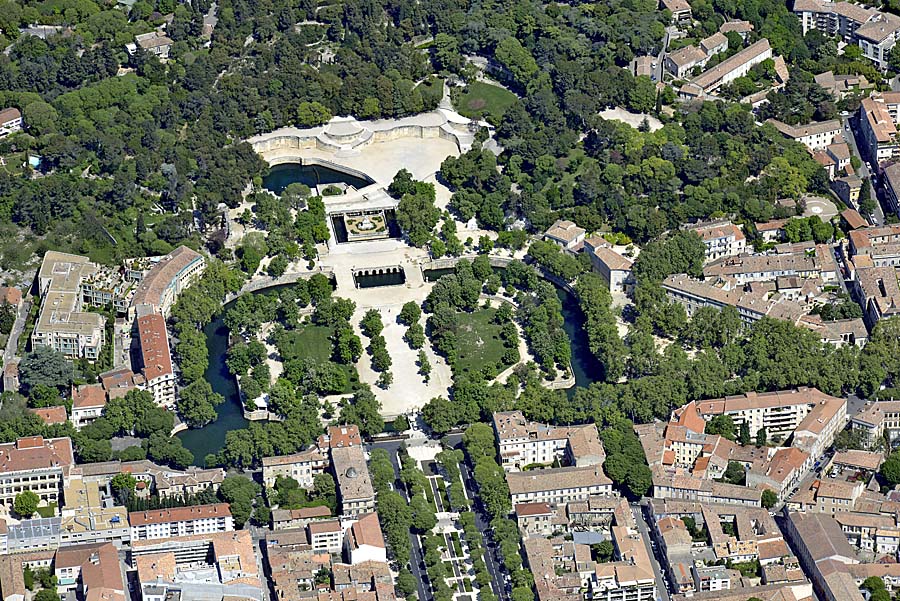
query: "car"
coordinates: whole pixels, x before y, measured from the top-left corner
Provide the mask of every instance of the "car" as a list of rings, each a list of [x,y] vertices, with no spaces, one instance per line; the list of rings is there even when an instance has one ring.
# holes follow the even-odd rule
[[[849,116],[849,112],[847,111],[843,111],[839,114],[844,117],[845,117]]]

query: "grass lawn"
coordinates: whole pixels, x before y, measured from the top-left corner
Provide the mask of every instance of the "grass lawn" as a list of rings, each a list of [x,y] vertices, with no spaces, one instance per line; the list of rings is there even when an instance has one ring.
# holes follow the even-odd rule
[[[332,362],[333,344],[330,338],[333,332],[332,327],[315,325],[305,325],[295,330],[286,331],[277,339],[276,346],[284,362],[294,359],[310,359],[318,363],[333,363],[347,372],[349,386],[342,392],[347,393],[354,391],[355,383],[358,383],[358,375],[354,366],[335,362]]]
[[[460,373],[478,373],[487,365],[501,365],[505,348],[499,334],[502,327],[493,322],[496,309],[478,309],[472,313],[460,314],[459,323],[457,330],[459,352],[455,370]],[[508,366],[503,363],[497,373]]]
[[[311,325],[306,325],[295,330],[285,331],[279,339],[278,350],[283,360],[287,361],[293,359],[312,359],[318,362],[327,362],[331,360],[333,346],[330,338],[333,332],[332,328],[327,326]]]
[[[37,507],[37,513],[43,518],[47,518],[54,517],[56,514],[57,504],[51,503],[44,507]]]
[[[476,118],[485,117],[493,123],[499,123],[503,114],[516,100],[516,96],[512,93],[497,86],[481,82],[474,82],[469,84],[465,90],[456,99],[455,105],[458,112],[467,118]]]
[[[422,82],[416,87],[420,92],[425,102],[426,106],[436,105],[441,99],[443,95],[444,81],[442,78],[432,77]]]

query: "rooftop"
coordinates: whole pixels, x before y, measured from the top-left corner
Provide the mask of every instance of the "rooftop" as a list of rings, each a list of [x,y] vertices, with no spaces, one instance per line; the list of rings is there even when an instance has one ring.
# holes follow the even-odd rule
[[[154,524],[168,523],[231,516],[229,505],[225,503],[214,504],[133,512],[129,513],[129,521],[132,527]]]
[[[45,439],[39,435],[33,437],[19,438],[16,442],[0,444],[0,473],[7,473],[25,471],[32,471],[56,468],[60,468],[66,473],[74,464],[74,457],[72,444],[70,438]]]
[[[613,483],[604,473],[601,464],[592,466],[556,468],[523,472],[515,472],[506,474],[511,495],[524,494],[565,489],[601,486],[608,486]]]
[[[365,454],[361,446],[353,446],[351,447],[336,447],[331,450],[332,465],[337,476],[337,482],[340,498],[344,501],[362,499],[369,499],[374,497],[374,491],[367,467]]]
[[[149,381],[159,377],[174,374],[165,321],[161,314],[151,313],[137,319],[138,337],[139,337],[144,377]]]

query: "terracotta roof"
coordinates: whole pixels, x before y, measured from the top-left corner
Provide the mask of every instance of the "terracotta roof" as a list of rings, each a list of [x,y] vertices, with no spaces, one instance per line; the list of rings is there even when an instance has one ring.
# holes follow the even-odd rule
[[[342,531],[341,523],[339,519],[334,519],[332,520],[319,520],[310,522],[307,526],[310,535],[333,533]]]
[[[132,300],[132,306],[147,304],[157,307],[161,306],[164,292],[173,282],[181,271],[198,259],[202,259],[202,255],[185,246],[180,246],[167,255],[150,269],[139,284]]]
[[[546,231],[545,236],[546,236],[569,243],[573,241],[580,235],[584,235],[587,231],[577,226],[574,222],[566,220],[558,220]]]
[[[0,286],[0,304],[6,303],[16,305],[20,304],[22,300],[22,293],[18,288],[12,287]]]
[[[231,517],[231,512],[227,503],[213,504],[176,508],[142,511],[129,513],[129,522],[132,527],[151,524],[168,523],[218,517]]]
[[[869,223],[854,209],[848,208],[841,212],[841,216],[852,230],[866,227]]]
[[[327,432],[328,440],[328,444],[330,448],[357,446],[362,444],[361,436],[358,426],[352,424],[347,425],[329,426]]]
[[[70,438],[45,439],[40,436],[20,438],[14,443],[0,444],[0,473],[37,470],[59,467],[66,471],[74,465],[74,458],[72,444]]]
[[[385,544],[377,513],[370,513],[360,517],[349,529],[350,536],[349,541],[351,548],[358,548],[366,545],[381,548],[385,548]]]
[[[29,408],[28,411],[38,416],[48,425],[60,424],[65,423],[68,419],[65,406],[52,406],[54,407],[36,408]]]
[[[544,515],[553,513],[548,503],[521,503],[515,505],[515,512],[518,517],[526,517],[540,515]]]
[[[158,377],[173,374],[172,362],[164,317],[154,313],[138,318],[137,322],[143,366],[143,372],[148,381]]]
[[[105,406],[107,401],[106,394],[101,384],[94,384],[92,385],[82,385],[77,387],[73,387],[72,400],[73,409],[78,409],[100,407]]]

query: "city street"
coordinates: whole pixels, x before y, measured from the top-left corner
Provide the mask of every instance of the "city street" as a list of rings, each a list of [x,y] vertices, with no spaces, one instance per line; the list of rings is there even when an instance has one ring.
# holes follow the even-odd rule
[[[870,191],[872,198],[876,200],[876,208],[873,220],[868,214],[862,216],[877,226],[885,224],[885,217],[881,206],[881,202],[877,192],[880,186],[873,185],[873,179],[867,166],[865,158],[860,153],[856,140],[856,136],[859,135],[855,117],[851,116],[841,117],[844,128],[845,138],[850,148],[852,155],[860,159],[861,165],[857,175],[863,179],[869,178]]]
[[[651,565],[653,569],[657,584],[657,598],[663,601],[670,601],[670,597],[667,588],[666,580],[662,573],[654,551],[650,543],[651,539],[647,525],[644,518],[641,505],[632,504],[631,509],[635,519],[639,531],[646,547],[646,550],[651,559]]]

